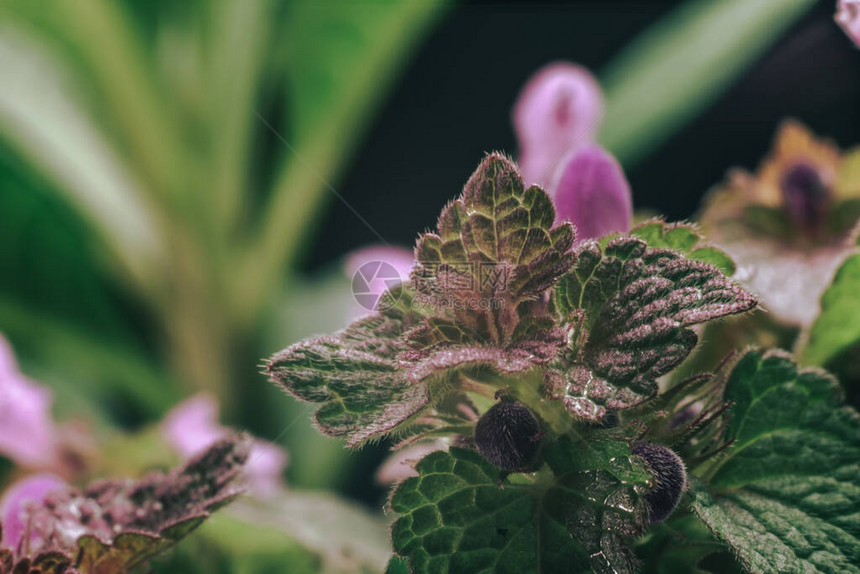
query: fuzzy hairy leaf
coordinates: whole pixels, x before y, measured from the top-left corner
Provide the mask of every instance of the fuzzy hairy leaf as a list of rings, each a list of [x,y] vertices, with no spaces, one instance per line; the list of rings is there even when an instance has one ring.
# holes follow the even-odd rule
[[[548,395],[562,401],[574,416],[588,420],[601,420],[608,411],[632,407],[653,396],[657,389],[655,379],[673,369],[687,357],[697,343],[697,337],[689,326],[752,309],[756,304],[756,298],[730,281],[714,266],[687,258],[674,250],[649,248],[645,241],[635,237],[623,236],[609,241],[604,248],[593,242],[584,244],[578,249],[575,267],[560,279],[555,290],[555,302],[561,321],[568,323],[569,347],[561,351],[547,370],[545,378]]]
[[[499,471],[474,451],[457,448],[431,453],[417,465],[418,476],[406,480],[397,487],[391,499],[391,508],[402,515],[391,528],[395,553],[409,558],[412,573],[443,572],[453,573],[498,572],[522,573],[576,571],[615,572],[621,574],[635,571],[635,560],[627,546],[627,538],[640,532],[647,511],[636,490],[647,488],[649,475],[624,442],[595,440],[585,443],[561,439],[546,447],[547,474],[533,483],[507,480],[499,482]]]
[[[266,366],[269,376],[297,398],[321,405],[314,418],[323,432],[332,436],[345,437],[351,447],[393,430],[429,403],[429,394],[425,385],[415,384],[409,379],[409,371],[400,365],[397,357],[408,350],[404,333],[421,318],[409,310],[407,303],[359,320],[332,336],[310,339],[291,346],[274,355]]]
[[[537,186],[526,189],[514,163],[500,154],[489,154],[468,181],[461,197],[447,206],[439,218],[439,234],[425,234],[419,239],[411,285],[399,285],[384,296],[394,304],[373,316],[359,320],[335,335],[303,341],[276,354],[267,365],[268,374],[297,398],[322,405],[314,416],[323,433],[346,438],[350,447],[403,427],[419,412],[446,393],[455,371],[488,369],[503,375],[523,372],[547,363],[564,343],[564,332],[556,327],[549,310],[550,299],[544,294],[573,263],[574,230],[569,224],[554,225],[555,210],[547,194]],[[442,392],[434,394],[429,386],[440,380]]]
[[[852,408],[842,405],[841,393],[835,378],[818,369],[800,369],[782,352],[750,350],[738,362],[726,382],[725,397],[734,404],[725,438],[735,443],[708,472],[709,484],[696,482],[692,507],[715,534],[726,542],[750,571],[779,573],[818,572],[830,574],[860,572],[860,415]]]
[[[812,325],[807,342],[801,354],[803,361],[808,364],[824,366],[843,352],[860,344],[860,299],[857,295],[860,291],[860,253],[853,253],[839,268],[831,284],[821,297],[821,312]]]
[[[431,309],[427,315],[447,317],[471,333],[470,340],[477,342],[491,341],[497,345],[510,343],[519,321],[518,308],[525,299],[533,299],[549,288],[573,263],[574,230],[570,223],[555,224],[555,208],[549,196],[538,186],[525,187],[516,165],[502,154],[494,153],[487,156],[467,182],[460,198],[447,205],[440,216],[437,233],[427,233],[420,237],[415,249],[417,264],[412,276],[415,289]]]
[[[689,259],[712,265],[718,268],[727,276],[733,275],[736,270],[736,266],[728,254],[719,248],[703,244],[704,238],[695,226],[683,223],[669,223],[659,220],[653,220],[637,225],[630,231],[630,235],[640,238],[647,243],[649,247],[671,249],[680,253]]]

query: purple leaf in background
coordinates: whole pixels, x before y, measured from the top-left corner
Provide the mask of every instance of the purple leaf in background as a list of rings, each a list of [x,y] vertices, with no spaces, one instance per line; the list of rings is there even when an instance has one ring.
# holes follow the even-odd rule
[[[835,16],[835,20],[856,45],[860,48],[860,0],[839,0]]]
[[[173,408],[166,417],[163,424],[164,435],[173,448],[185,461],[201,453],[217,441],[232,434],[231,430],[218,424],[218,406],[214,397],[204,394],[193,397]],[[245,469],[245,473],[251,493],[264,497],[278,492],[281,488],[283,471],[287,463],[286,453],[274,443],[254,439]]]
[[[519,143],[520,153],[519,163],[526,185],[536,183],[546,187],[558,163],[570,150],[593,141],[600,125],[604,110],[603,96],[599,84],[591,73],[583,67],[567,62],[555,62],[543,67],[529,79],[519,96],[513,111],[513,122]]]
[[[629,230],[632,219],[632,200],[630,188],[620,165],[614,157],[596,144],[590,144],[572,153],[559,167],[555,175],[553,185],[557,217],[557,221],[570,221],[576,226],[578,239],[597,238],[613,232],[625,232]]]
[[[44,469],[57,467],[58,463],[55,428],[50,414],[52,398],[50,391],[25,377],[18,369],[12,350],[4,338],[0,335],[0,453],[21,466]]]
[[[6,490],[0,502],[0,522],[3,526],[1,546],[15,550],[27,525],[24,515],[25,506],[30,502],[37,504],[43,502],[47,494],[55,490],[67,487],[67,483],[56,475],[46,473],[32,476],[19,481]]]

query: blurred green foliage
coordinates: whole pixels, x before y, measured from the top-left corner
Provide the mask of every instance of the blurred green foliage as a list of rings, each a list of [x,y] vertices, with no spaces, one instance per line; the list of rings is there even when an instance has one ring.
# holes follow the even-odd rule
[[[0,92],[0,331],[12,341],[26,372],[52,386],[60,416],[87,416],[99,429],[132,428],[156,421],[183,396],[203,389],[218,394],[230,422],[282,442],[292,454],[290,478],[298,486],[344,487],[358,459],[310,427],[306,408],[284,398],[257,373],[260,358],[305,335],[336,330],[349,314],[349,282],[336,268],[317,278],[296,277],[295,270],[338,178],[409,57],[448,7],[444,0],[395,0],[361,3],[258,0],[235,2],[144,2],[13,0],[0,4],[0,77],[7,78]],[[604,73],[609,104],[602,140],[624,160],[637,161],[715,99],[768,45],[813,3],[809,0],[693,0],[633,42]],[[262,532],[227,517],[216,520],[164,562],[159,572],[316,572],[322,558],[287,535]]]

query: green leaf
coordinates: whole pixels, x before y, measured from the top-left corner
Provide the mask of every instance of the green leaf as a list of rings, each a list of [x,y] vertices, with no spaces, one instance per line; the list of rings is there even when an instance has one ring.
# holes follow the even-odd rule
[[[853,409],[843,405],[839,386],[831,375],[816,369],[799,370],[789,357],[782,352],[750,350],[740,358],[726,381],[725,397],[734,404],[725,438],[733,443],[723,456],[698,472],[709,479],[709,484],[699,481],[694,482],[693,508],[715,534],[726,542],[749,570],[757,572],[820,572],[828,574],[860,572],[860,415]]]
[[[726,547],[716,539],[706,526],[695,514],[688,512],[682,514],[677,512],[669,520],[652,528],[636,542],[636,554],[643,562],[643,573],[648,574],[707,574],[708,571],[698,568],[702,559],[715,553],[726,553]],[[725,574],[741,572],[740,567],[730,570],[717,570]]]
[[[814,5],[814,0],[695,0],[684,3],[632,41],[601,75],[607,101],[605,120],[599,139],[627,168],[657,150],[662,143],[713,102],[788,29],[790,25]]]
[[[848,257],[838,270],[831,284],[821,297],[821,312],[811,327],[806,344],[800,354],[801,359],[805,364],[824,366],[848,349],[860,344],[860,287],[860,253],[855,253]]]
[[[331,568],[323,570],[320,558],[287,534],[267,525],[260,525],[237,518],[230,511],[214,515],[183,543],[152,562],[152,571],[161,574],[314,574],[324,571],[333,573],[354,573],[356,569],[342,568]]]
[[[355,572],[364,571],[379,572],[384,566],[391,552],[389,541],[389,521],[376,512],[371,512],[362,506],[339,498],[329,493],[297,490],[291,489],[283,494],[263,500],[244,498],[231,505],[228,514],[242,519],[245,523],[287,535],[308,551],[313,551],[323,563],[322,571],[340,571]]]
[[[411,574],[409,567],[408,559],[396,555],[391,557],[386,569],[386,574]]]
[[[417,464],[418,476],[406,480],[397,487],[391,499],[391,508],[402,515],[391,528],[395,553],[409,558],[411,571],[416,573],[435,572],[465,573],[484,572],[534,573],[539,572],[586,571],[626,573],[635,571],[635,561],[627,546],[627,538],[640,532],[646,509],[636,490],[647,488],[649,475],[631,454],[625,442],[592,440],[587,443],[560,439],[547,447],[545,455],[549,467],[540,472],[536,481],[500,479],[499,471],[474,451],[458,448],[432,453]]]
[[[323,433],[346,438],[349,446],[356,446],[367,440],[390,432],[429,403],[427,386],[413,384],[398,362],[398,356],[407,349],[404,333],[417,322],[416,314],[404,309],[406,304],[354,322],[344,330],[332,336],[307,340],[291,346],[272,357],[267,366],[268,374],[294,396],[305,401],[321,404],[314,417]]]
[[[702,244],[704,238],[695,226],[683,223],[675,223],[669,224],[659,220],[655,220],[642,223],[631,230],[630,235],[640,238],[647,243],[649,247],[671,249],[680,253],[689,259],[712,265],[718,268],[727,276],[732,276],[736,270],[736,266],[728,254],[719,248]]]
[[[563,401],[568,411],[576,417],[588,420],[601,420],[607,411],[632,407],[653,396],[657,390],[656,378],[678,366],[689,354],[697,343],[697,337],[689,326],[749,310],[756,305],[755,297],[730,281],[716,267],[688,259],[675,251],[649,248],[643,239],[626,236],[610,240],[605,246],[592,242],[580,246],[574,268],[559,280],[555,290],[555,304],[561,320],[568,322],[569,332],[577,334],[569,347],[560,351],[544,377],[549,396]],[[671,235],[673,244],[694,245],[685,228]],[[658,238],[666,236],[648,232]]]

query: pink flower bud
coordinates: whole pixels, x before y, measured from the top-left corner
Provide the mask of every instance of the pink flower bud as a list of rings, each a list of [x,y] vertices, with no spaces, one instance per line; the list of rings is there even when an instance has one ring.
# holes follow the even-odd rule
[[[55,468],[58,463],[55,428],[51,415],[52,396],[49,390],[28,379],[19,371],[12,351],[5,339],[0,336],[0,455],[4,455],[19,465],[32,468]]]
[[[835,16],[835,20],[843,30],[859,48],[860,46],[860,0],[839,0]]]
[[[28,527],[27,506],[42,503],[48,493],[68,486],[64,480],[54,474],[39,474],[24,479],[14,484],[5,492],[0,500],[0,518],[3,528],[2,546],[15,550]],[[34,543],[39,541],[30,541]]]
[[[604,110],[603,96],[599,85],[591,73],[583,67],[565,62],[557,62],[545,66],[530,78],[520,94],[513,111],[513,121],[520,148],[519,164],[526,184],[547,185],[559,161],[571,150],[593,141],[600,125]]]
[[[560,164],[551,187],[554,193],[558,221],[570,221],[576,226],[578,239],[596,238],[615,232],[625,232],[630,229],[632,218],[632,198],[630,188],[620,165],[614,157],[596,144],[590,144],[572,153],[565,161]]]

